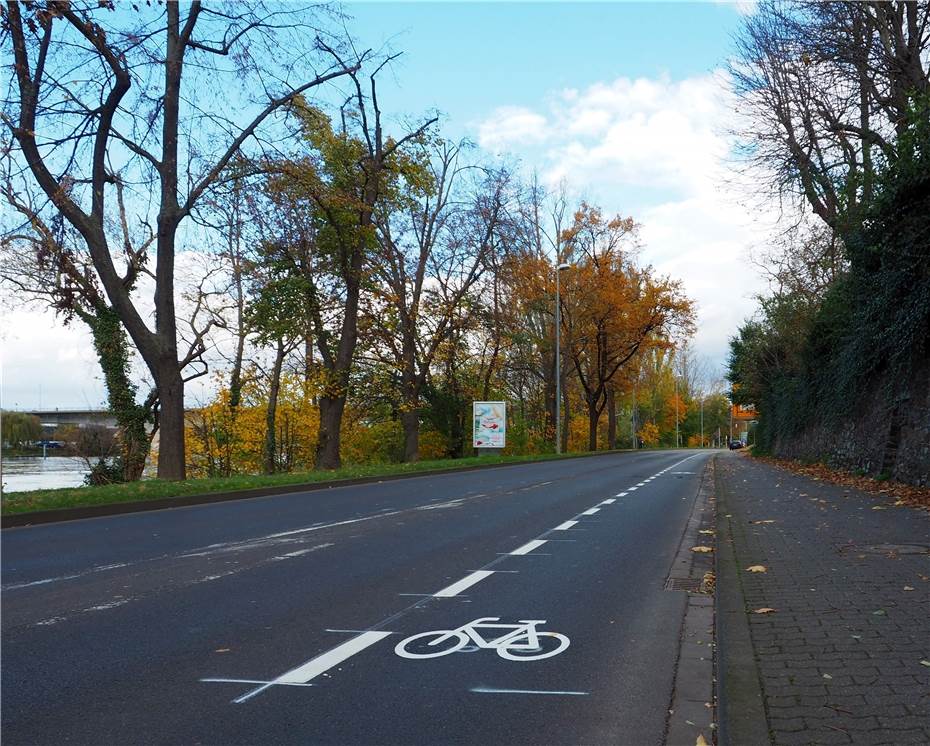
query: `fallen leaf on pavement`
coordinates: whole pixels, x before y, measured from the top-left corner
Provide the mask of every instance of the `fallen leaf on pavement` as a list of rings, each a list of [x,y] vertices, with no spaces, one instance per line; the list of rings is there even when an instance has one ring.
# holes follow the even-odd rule
[[[699,734],[696,740],[695,745],[696,746],[709,746],[708,742],[705,739],[702,734]]]
[[[753,573],[763,573],[767,572],[767,568],[762,565],[752,565],[754,566],[746,567],[746,571]]]
[[[765,614],[772,613],[776,611],[776,609],[767,607],[764,607],[754,610],[753,614]]]
[[[872,510],[886,510],[887,508],[887,506],[874,506],[873,505]]]
[[[696,546],[691,548],[691,552],[702,553],[711,553],[715,550],[713,548],[705,546]]]
[[[927,667],[930,667],[930,661],[926,660],[922,660],[921,659],[920,664]]]
[[[882,609],[878,609],[880,610],[873,611],[871,615],[882,616],[886,615],[886,611]]]
[[[214,650],[217,653],[222,653],[229,652],[230,650],[230,648],[222,648]]]
[[[770,524],[775,523],[775,520],[770,519],[766,519],[764,520],[760,520],[750,521],[750,524]]]
[[[910,591],[914,591],[915,590],[913,587],[909,586],[904,586],[902,590],[906,592]]]
[[[714,530],[699,530],[699,533],[702,534],[706,535],[710,535],[714,534]]]

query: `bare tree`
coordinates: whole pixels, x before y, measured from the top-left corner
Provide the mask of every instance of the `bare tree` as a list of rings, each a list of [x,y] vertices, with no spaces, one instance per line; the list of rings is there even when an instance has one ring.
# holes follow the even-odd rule
[[[797,0],[765,0],[745,23],[737,42],[737,55],[730,65],[742,117],[738,131],[748,163],[770,176],[765,188],[800,205],[807,204],[831,229],[842,234],[861,218],[860,206],[871,199],[876,167],[896,159],[896,135],[904,125],[914,96],[930,91],[930,3],[913,1],[808,3]]]
[[[179,232],[186,218],[246,144],[260,142],[262,128],[295,97],[357,69],[339,63],[308,72],[307,33],[314,31],[302,11],[235,5],[220,11],[195,0],[183,13],[179,3],[168,2],[153,9],[118,13],[111,2],[38,2],[23,4],[8,0],[2,20],[13,51],[15,79],[2,116],[19,148],[13,156],[24,164],[51,204],[83,238],[105,294],[149,369],[157,387],[160,410],[159,478],[185,478],[184,418],[184,386],[189,364],[202,357],[202,338],[195,334],[192,346],[179,354],[175,299],[175,260]],[[131,292],[136,275],[148,264],[149,252],[127,251],[121,257],[124,267],[119,269],[106,227],[117,177],[139,186],[138,205],[144,223],[151,201],[154,218],[154,329],[147,324],[145,310]],[[134,26],[123,27],[128,17]]]
[[[384,313],[372,313],[372,324],[388,355],[386,362],[400,372],[402,397],[401,416],[404,432],[404,461],[416,461],[419,456],[420,397],[440,345],[448,338],[464,300],[484,273],[504,209],[508,174],[478,169],[483,178],[476,183],[463,184],[469,171],[477,171],[459,164],[460,148],[442,141],[424,155],[429,178],[426,190],[409,183],[398,195],[400,203],[388,203],[376,214],[378,244],[372,268],[381,288],[376,290],[375,307]]]

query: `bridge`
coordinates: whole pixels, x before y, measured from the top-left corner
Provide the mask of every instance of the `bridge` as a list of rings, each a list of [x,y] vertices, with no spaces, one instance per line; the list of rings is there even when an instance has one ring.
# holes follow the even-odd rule
[[[101,426],[113,429],[117,427],[116,418],[110,411],[103,409],[52,409],[34,410],[23,412],[38,417],[44,429],[51,430],[61,426],[74,426],[78,427]]]

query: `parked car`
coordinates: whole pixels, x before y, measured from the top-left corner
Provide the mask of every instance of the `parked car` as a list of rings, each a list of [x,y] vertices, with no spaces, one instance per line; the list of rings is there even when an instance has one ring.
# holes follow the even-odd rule
[[[739,449],[744,447],[744,443],[741,440],[735,439],[730,441],[729,448],[730,450],[734,450]]]

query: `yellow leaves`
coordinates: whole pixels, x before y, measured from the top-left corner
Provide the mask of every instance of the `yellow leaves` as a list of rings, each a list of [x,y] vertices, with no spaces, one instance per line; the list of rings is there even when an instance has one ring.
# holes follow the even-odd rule
[[[706,740],[703,735],[704,734],[699,734],[695,742],[695,746],[710,746]]]
[[[754,565],[753,566],[747,567],[745,571],[752,573],[766,573],[767,569],[764,565]]]
[[[640,440],[647,446],[654,446],[659,442],[660,432],[658,426],[651,422],[646,422],[642,427],[637,434]]]
[[[764,615],[765,614],[775,613],[777,610],[773,608],[767,607],[762,607],[753,611],[754,614]]]
[[[701,545],[697,546],[691,547],[691,551],[697,553],[713,553],[714,549],[711,547]]]
[[[701,585],[701,592],[710,594],[714,593],[716,581],[715,573],[709,571],[704,573]]]
[[[751,524],[772,524],[776,522],[775,520],[770,519],[766,519],[764,520],[756,520],[748,522]]]

